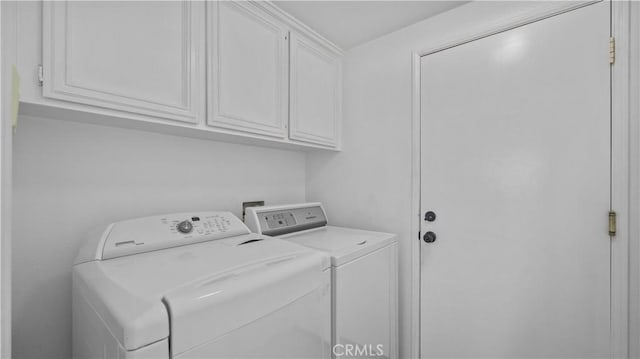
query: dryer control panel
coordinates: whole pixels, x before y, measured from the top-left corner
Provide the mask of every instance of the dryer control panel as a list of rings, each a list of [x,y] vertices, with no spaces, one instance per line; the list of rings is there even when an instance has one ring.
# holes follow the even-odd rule
[[[236,216],[229,212],[192,212],[190,213],[180,213],[146,217],[112,223],[96,234],[94,240],[90,240],[77,256],[90,260],[103,260],[168,248],[202,242],[249,234],[249,230]]]
[[[260,234],[275,236],[326,226],[327,224],[327,218],[321,203],[306,203],[300,204],[272,206],[248,207],[246,210],[245,223],[251,231]]]

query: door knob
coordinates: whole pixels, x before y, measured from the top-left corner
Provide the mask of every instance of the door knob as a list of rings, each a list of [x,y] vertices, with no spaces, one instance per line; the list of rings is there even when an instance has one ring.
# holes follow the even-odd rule
[[[431,222],[435,221],[436,217],[436,216],[435,212],[431,211],[427,211],[425,214],[424,219],[425,220],[429,222]]]
[[[423,239],[426,243],[432,243],[436,241],[436,235],[434,232],[430,231],[429,231],[424,234]]]

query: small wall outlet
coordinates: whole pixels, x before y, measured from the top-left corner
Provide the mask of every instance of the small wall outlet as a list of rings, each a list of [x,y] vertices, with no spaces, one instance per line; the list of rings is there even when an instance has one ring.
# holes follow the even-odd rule
[[[248,207],[264,206],[266,202],[262,201],[250,201],[248,202],[243,202],[242,205],[242,219],[244,223],[245,217],[245,209]]]

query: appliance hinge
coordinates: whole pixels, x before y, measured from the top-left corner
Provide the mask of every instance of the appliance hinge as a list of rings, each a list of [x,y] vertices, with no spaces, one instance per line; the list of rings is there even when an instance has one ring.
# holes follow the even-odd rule
[[[43,85],[44,79],[44,74],[43,65],[39,64],[38,67],[38,82],[40,87],[44,86]]]
[[[615,62],[615,54],[616,50],[615,43],[615,39],[614,37],[610,37],[609,44],[609,60],[610,64],[614,64]]]
[[[617,234],[616,233],[617,215],[615,211],[609,211],[609,223],[608,228],[609,236],[613,237]]]

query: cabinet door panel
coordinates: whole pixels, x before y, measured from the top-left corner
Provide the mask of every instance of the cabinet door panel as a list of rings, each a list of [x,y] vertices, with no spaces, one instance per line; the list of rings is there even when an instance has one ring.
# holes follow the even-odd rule
[[[249,132],[282,138],[286,136],[287,104],[287,41],[288,31],[284,26],[263,12],[253,4],[245,2],[208,2],[209,12],[208,30],[210,47],[209,54],[209,104],[208,125]]]
[[[291,73],[290,86],[290,138],[296,140],[335,147],[339,145],[340,107],[340,64],[338,56],[327,51],[314,42],[300,35],[291,34],[290,69]]]
[[[44,2],[43,51],[45,69],[44,96],[56,99],[182,121],[196,123],[204,114],[204,25],[203,4],[199,2],[151,2],[67,1],[67,2]]]

